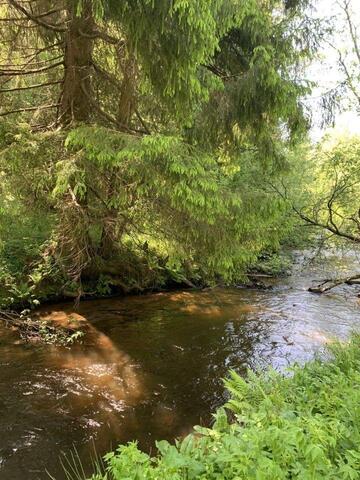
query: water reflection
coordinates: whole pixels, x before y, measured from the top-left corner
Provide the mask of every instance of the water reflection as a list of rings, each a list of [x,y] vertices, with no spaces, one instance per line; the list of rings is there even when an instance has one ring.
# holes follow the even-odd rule
[[[94,440],[100,454],[119,443],[137,438],[142,448],[149,450],[157,439],[186,435],[195,423],[210,423],[212,411],[226,400],[222,379],[231,368],[245,374],[246,368],[263,368],[269,364],[281,369],[294,361],[304,362],[335,337],[345,338],[353,328],[360,324],[359,305],[355,294],[356,288],[323,296],[308,294],[309,270],[305,274],[297,275],[273,285],[273,290],[262,291],[235,289],[220,289],[204,292],[176,292],[82,303],[78,311],[74,312],[71,305],[59,305],[43,309],[40,315],[51,318],[64,325],[73,322],[83,325],[89,330],[85,344],[71,349],[39,346],[16,345],[17,337],[9,331],[1,330],[0,351],[0,476],[1,480],[46,479],[45,467],[59,479],[63,479],[57,455],[75,445],[86,465],[90,441]]]

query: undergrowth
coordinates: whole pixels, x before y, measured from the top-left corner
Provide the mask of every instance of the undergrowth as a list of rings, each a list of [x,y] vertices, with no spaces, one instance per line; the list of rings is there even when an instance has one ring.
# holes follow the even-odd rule
[[[104,473],[95,473],[91,480],[202,480],[299,479],[303,480],[338,479],[360,479],[360,336],[355,334],[348,345],[335,344],[330,347],[330,360],[315,360],[305,365],[292,367],[290,376],[284,376],[271,370],[263,374],[249,373],[246,381],[233,371],[225,382],[231,396],[230,401],[214,415],[215,421],[212,428],[195,427],[195,432],[173,445],[163,440],[157,443],[159,454],[153,458],[139,450],[135,442],[120,446],[117,450],[106,455]]]

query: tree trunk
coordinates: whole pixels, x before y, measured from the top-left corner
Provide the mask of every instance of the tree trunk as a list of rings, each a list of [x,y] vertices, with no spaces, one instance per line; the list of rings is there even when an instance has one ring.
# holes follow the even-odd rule
[[[133,56],[129,54],[127,58],[123,59],[120,58],[119,61],[122,65],[123,78],[122,82],[120,95],[118,107],[117,119],[120,125],[125,127],[129,127],[134,110],[135,104],[135,95],[136,65],[135,60]]]
[[[123,51],[118,51],[118,60],[122,67],[123,76],[118,106],[117,119],[120,127],[127,129],[130,125],[135,106],[136,80],[136,65],[134,57],[129,54],[122,59]],[[109,220],[107,224],[103,226],[99,252],[104,259],[111,259],[117,241],[120,241],[126,227],[126,220],[122,219],[122,224],[119,224],[118,212],[116,208],[110,207],[107,213]],[[106,201],[108,202],[118,189],[116,184],[117,178],[115,174],[110,175]]]
[[[91,95],[91,72],[92,58],[94,22],[92,12],[92,0],[84,0],[81,13],[78,16],[73,1],[69,0],[68,5],[69,25],[65,36],[64,73],[64,80],[63,89],[60,101],[59,116],[59,120],[61,124],[67,124],[73,121],[81,121],[85,122],[89,120],[91,109],[89,98]]]

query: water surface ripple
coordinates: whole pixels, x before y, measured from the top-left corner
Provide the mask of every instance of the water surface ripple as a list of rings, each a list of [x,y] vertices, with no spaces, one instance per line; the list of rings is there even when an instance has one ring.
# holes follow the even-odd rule
[[[71,304],[53,305],[42,309],[42,315],[60,319],[78,318],[91,324],[92,333],[85,344],[71,349],[19,344],[16,335],[1,327],[0,332],[0,479],[5,480],[47,480],[46,468],[57,480],[64,478],[59,459],[60,451],[68,452],[74,445],[86,466],[90,465],[88,445],[94,443],[100,455],[121,442],[137,439],[141,447],[147,450],[152,449],[156,439],[170,439],[189,433],[193,424],[208,424],[211,420],[211,413],[227,399],[222,380],[230,368],[245,374],[247,368],[263,368],[269,364],[281,370],[294,361],[304,362],[324,347],[325,343],[334,338],[345,339],[353,329],[360,329],[360,308],[357,287],[340,288],[323,296],[307,293],[311,279],[321,278],[327,273],[324,268],[295,269],[291,277],[275,281],[272,290],[218,289],[201,292],[184,291],[84,302],[76,313]],[[351,271],[351,262],[343,267]]]

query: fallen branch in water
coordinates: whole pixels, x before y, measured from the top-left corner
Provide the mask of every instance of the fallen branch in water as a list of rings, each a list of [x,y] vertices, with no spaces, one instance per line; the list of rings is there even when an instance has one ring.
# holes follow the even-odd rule
[[[21,315],[17,313],[12,311],[8,311],[0,310],[0,320],[4,321],[6,325],[7,326],[11,325],[12,326],[18,327],[21,322],[20,319],[21,319]]]
[[[261,278],[274,278],[274,275],[267,274],[255,273],[248,273],[247,275],[248,277]]]
[[[358,272],[358,274],[350,276],[351,277],[346,277],[335,279],[327,279],[323,280],[320,284],[315,287],[311,287],[307,290],[313,293],[319,293],[321,294],[326,292],[334,288],[343,284],[352,285],[359,285],[360,283],[360,275]]]
[[[19,313],[8,310],[0,310],[0,321],[3,321],[7,327],[12,327],[18,331],[21,339],[27,342],[32,341],[40,341],[47,343],[62,345],[68,345],[73,343],[84,335],[84,332],[78,329],[72,328],[70,326],[66,328],[52,325],[40,318],[31,318],[27,315],[25,315],[26,311]]]
[[[19,333],[22,339],[28,341],[35,337],[39,337],[40,327],[40,321],[34,321],[30,318],[26,317],[22,314],[14,311],[0,310],[0,319],[5,323],[6,327],[12,327],[16,329]]]

